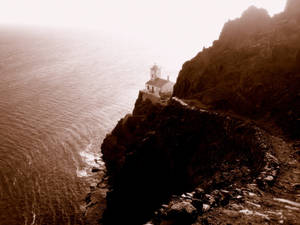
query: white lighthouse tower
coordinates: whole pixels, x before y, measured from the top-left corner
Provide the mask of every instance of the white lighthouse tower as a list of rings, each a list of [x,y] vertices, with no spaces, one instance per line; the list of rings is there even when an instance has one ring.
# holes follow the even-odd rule
[[[151,80],[156,80],[154,79],[160,78],[161,74],[161,70],[155,63],[154,66],[153,65],[150,69],[150,74]]]
[[[146,82],[145,87],[146,85],[145,91],[146,93],[151,94],[152,97],[154,95],[159,98],[162,96],[171,96],[172,94],[174,83],[172,82],[168,79],[162,79],[161,76],[161,68],[155,64],[150,68],[150,80]]]

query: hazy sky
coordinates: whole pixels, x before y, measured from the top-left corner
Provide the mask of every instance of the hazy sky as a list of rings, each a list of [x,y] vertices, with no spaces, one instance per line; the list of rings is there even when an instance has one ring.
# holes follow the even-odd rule
[[[180,52],[184,53],[185,57],[189,57],[196,53],[204,46],[208,47],[218,37],[224,23],[229,20],[240,16],[242,12],[251,5],[265,8],[272,15],[283,10],[286,0],[176,0],[0,0],[0,24],[11,24],[49,26],[60,27],[69,27],[85,29],[97,29],[116,34],[120,36],[126,36],[154,47],[157,46],[170,50],[176,48]]]

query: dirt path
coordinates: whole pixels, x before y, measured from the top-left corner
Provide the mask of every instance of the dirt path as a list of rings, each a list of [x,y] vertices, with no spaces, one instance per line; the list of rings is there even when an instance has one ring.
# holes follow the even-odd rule
[[[300,224],[300,165],[299,144],[295,143],[286,143],[283,139],[272,136],[271,138],[273,146],[274,155],[278,161],[279,167],[279,173],[274,176],[275,178],[273,185],[263,190],[254,182],[244,187],[235,187],[240,193],[240,198],[231,200],[229,204],[225,207],[215,208],[208,212],[203,214],[194,225],[205,224]],[[265,167],[263,171],[268,171],[269,168]]]
[[[203,213],[198,216],[194,225],[207,224],[298,224],[300,225],[300,142],[286,142],[276,131],[276,135],[270,136],[272,148],[271,152],[266,152],[267,163],[258,177],[250,177],[248,184],[234,183],[227,188],[217,191],[225,193],[229,193],[230,197],[229,203],[224,206],[218,206],[203,204]],[[88,198],[88,203],[86,215],[87,220],[87,224],[98,224],[106,205],[105,199],[107,190],[106,181],[98,183],[98,188],[94,190]],[[194,105],[192,106],[181,99],[173,98],[177,102],[186,107],[199,110],[207,111],[208,110]],[[190,192],[184,198],[188,199],[192,202],[193,196]],[[170,223],[160,223],[161,225]],[[219,112],[211,112],[214,113],[221,113]],[[150,224],[157,224],[155,223],[147,223]],[[238,118],[242,120],[245,118]]]
[[[276,173],[266,166],[263,173],[272,174],[272,176],[264,176],[270,179],[267,183],[271,184],[267,187],[257,187],[259,186],[255,180],[250,184],[245,187],[236,186],[236,191],[240,194],[239,198],[231,200],[229,204],[224,207],[214,208],[202,215],[194,225],[203,224],[300,224],[300,142],[290,142],[288,143],[278,136],[280,136],[280,132],[275,129],[276,136],[270,136],[273,148],[273,152],[268,156],[274,159],[279,166]],[[194,107],[206,110],[199,102],[194,102],[191,104],[187,101],[175,98],[172,99],[187,107]],[[256,122],[266,129],[266,124],[258,121]],[[237,117],[243,119],[245,118]]]

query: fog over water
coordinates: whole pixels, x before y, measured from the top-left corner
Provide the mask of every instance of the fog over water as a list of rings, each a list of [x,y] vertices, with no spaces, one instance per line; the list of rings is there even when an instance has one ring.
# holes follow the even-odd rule
[[[87,1],[79,0],[2,0],[0,12],[0,24],[51,27],[69,28],[86,30],[89,29],[101,32],[107,32],[116,36],[129,39],[136,43],[141,43],[149,49],[157,50],[157,56],[163,55],[173,59],[163,58],[170,63],[180,66],[187,59],[191,58],[201,50],[203,46],[207,47],[211,45],[214,40],[218,38],[220,32],[225,22],[239,17],[249,6],[253,5],[267,9],[270,15],[281,12],[284,8],[286,0],[228,0],[224,1],[216,0],[203,1],[195,0],[154,0],[150,1],[146,0],[91,0]]]

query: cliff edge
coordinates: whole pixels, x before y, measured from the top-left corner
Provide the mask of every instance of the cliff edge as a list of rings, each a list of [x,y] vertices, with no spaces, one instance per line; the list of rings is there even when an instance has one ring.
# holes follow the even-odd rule
[[[244,12],[241,18],[226,23],[220,35],[219,40],[215,41],[212,47],[205,49],[192,59],[183,65],[174,88],[174,96],[184,99],[191,99],[196,100],[210,109],[221,110],[231,112],[254,119],[263,119],[281,128],[284,134],[294,138],[300,138],[300,94],[299,90],[300,84],[300,13],[299,0],[289,0],[284,12],[271,18],[266,11],[252,6]]]
[[[248,183],[259,173],[266,163],[264,159],[265,153],[272,150],[268,140],[268,136],[260,129],[250,122],[235,119],[217,113],[190,107],[175,100],[170,100],[167,106],[155,105],[148,101],[143,101],[140,93],[133,115],[128,115],[120,121],[111,134],[107,136],[102,145],[103,159],[105,161],[112,190],[107,196],[108,206],[104,220],[109,224],[117,224],[121,222],[131,224],[142,224],[153,215],[154,210],[158,209],[161,204],[168,201],[172,194],[179,194],[190,191],[199,186],[207,191],[213,188],[222,188],[234,182]],[[237,172],[237,168],[244,168]]]
[[[283,13],[270,17],[265,10],[251,7],[243,13],[242,17],[225,24],[219,38],[210,48],[205,49],[192,59],[184,64],[174,87],[173,97],[165,104],[157,104],[148,100],[140,93],[132,113],[121,119],[111,133],[107,135],[101,147],[107,170],[107,178],[104,186],[110,191],[100,196],[106,196],[106,208],[99,221],[100,224],[153,224],[157,225],[242,224],[297,224],[300,219],[300,144],[299,140],[300,104],[300,13],[299,0],[289,0]]]

